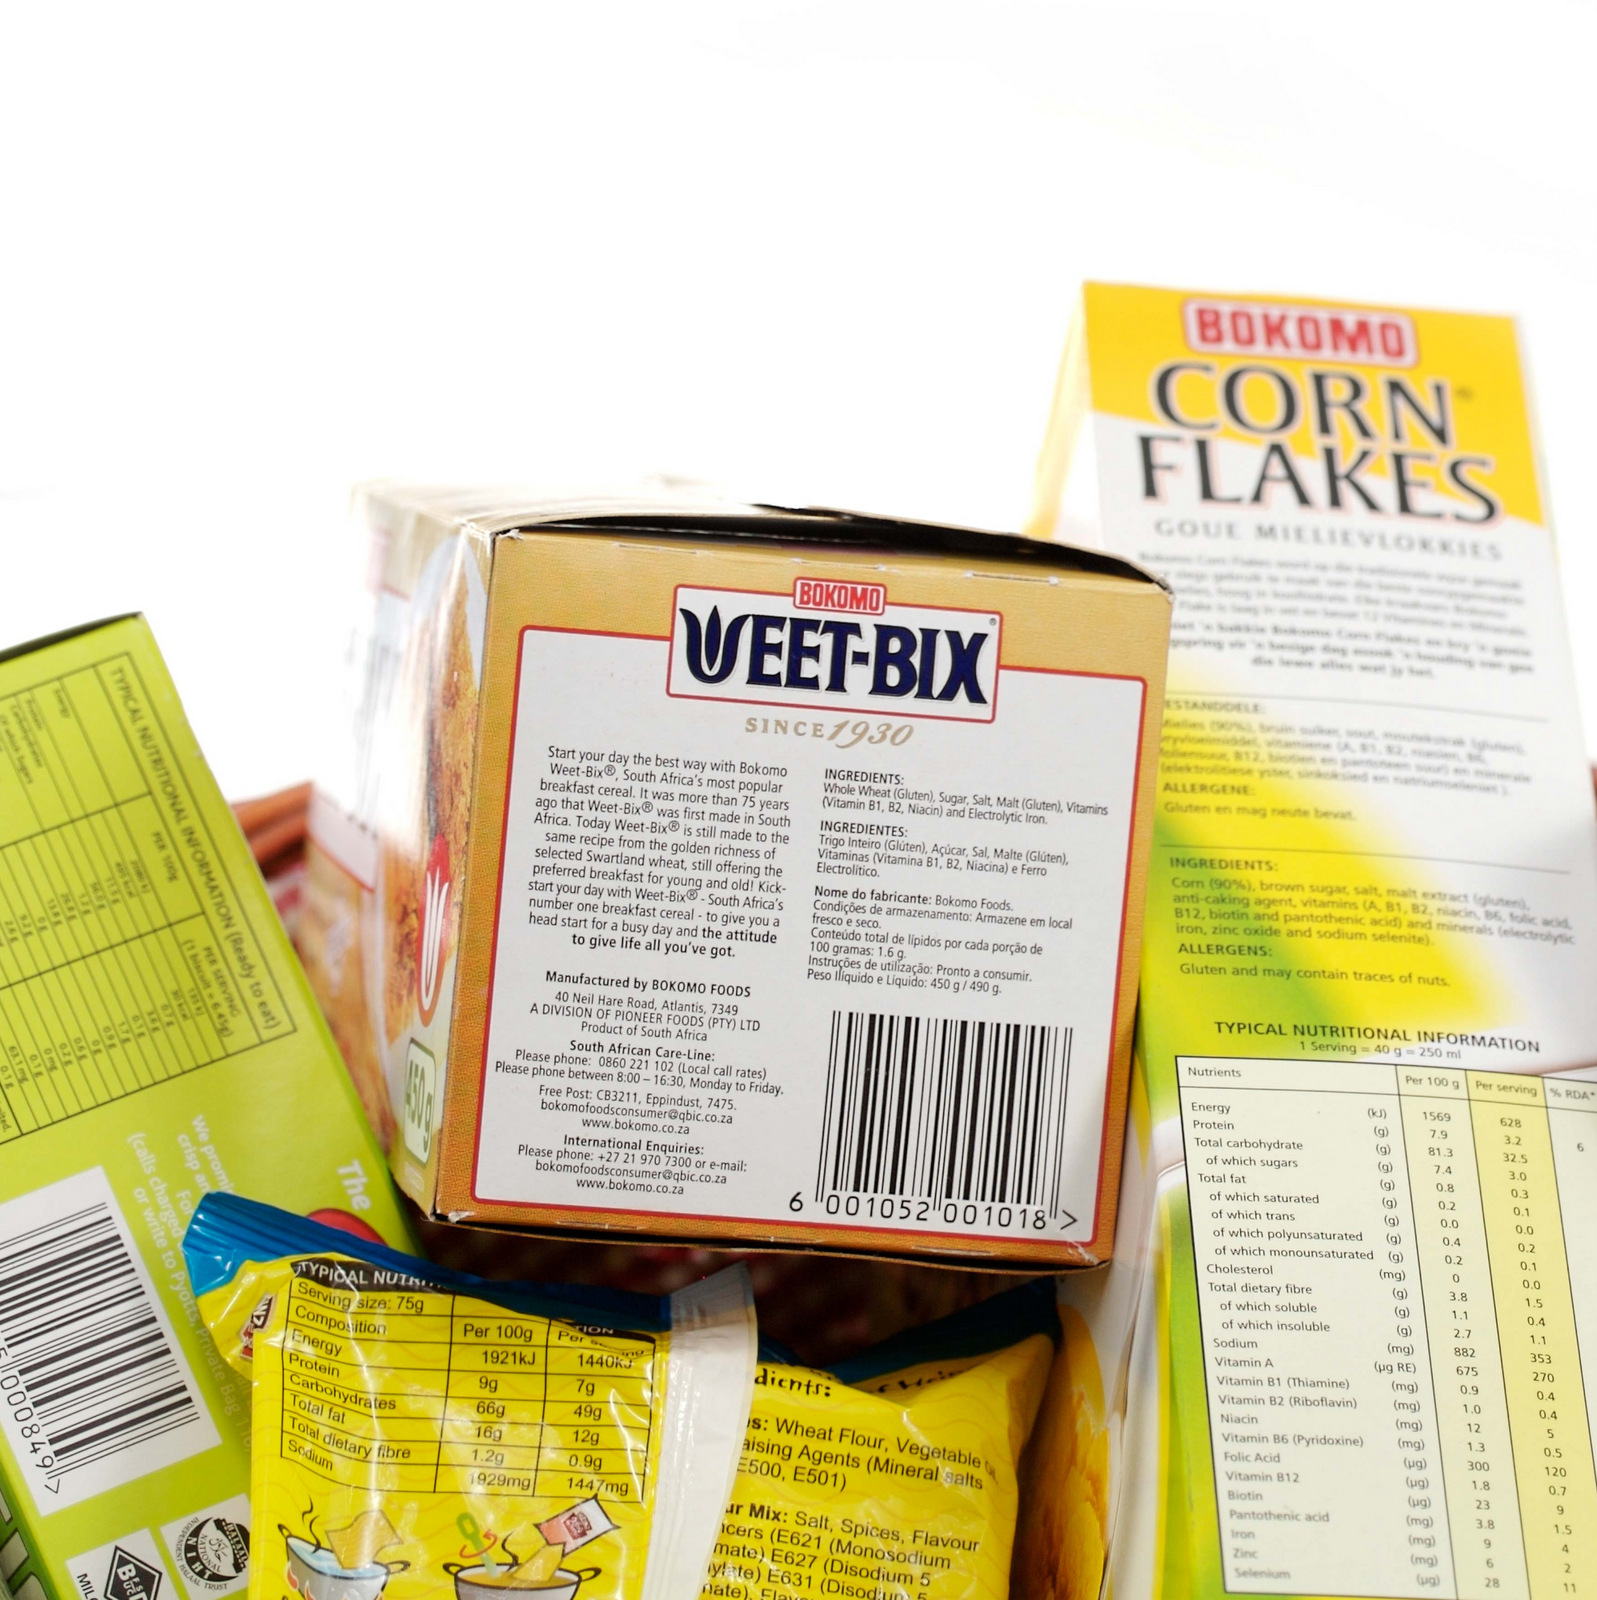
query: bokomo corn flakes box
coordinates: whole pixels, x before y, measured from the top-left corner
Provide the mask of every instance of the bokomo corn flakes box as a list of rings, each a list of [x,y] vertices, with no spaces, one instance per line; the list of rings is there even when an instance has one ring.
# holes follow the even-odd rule
[[[239,1190],[402,1246],[408,1231],[383,1163],[249,850],[203,759],[145,619],[130,615],[0,654],[0,1580],[18,1600],[218,1600],[246,1588],[251,1546],[248,1388],[221,1361],[196,1309],[179,1250],[188,1221],[205,1195]]]
[[[1597,829],[1513,323],[1499,318],[1089,284],[1068,352],[1042,467],[1035,533],[1080,536],[1095,519],[1104,545],[1168,576],[1177,594],[1144,952],[1138,1049],[1116,1255],[1107,1272],[1065,1286],[1065,1349],[1036,1439],[1049,1465],[1022,1533],[1016,1572],[1027,1595],[1095,1596],[1105,1569],[1117,1600],[1238,1594],[1541,1600],[1597,1594],[1597,1487],[1591,1453],[1597,1372],[1597,1081],[1579,1065],[1597,1059]]]
[[[1166,591],[1127,563],[998,535],[690,500],[565,502],[375,487],[358,500],[377,552],[351,773],[316,804],[303,939],[313,979],[377,1115],[392,1127],[391,1163],[401,1185],[436,1216],[500,1225],[1066,1264],[1100,1261],[1111,1239],[1169,604]]]

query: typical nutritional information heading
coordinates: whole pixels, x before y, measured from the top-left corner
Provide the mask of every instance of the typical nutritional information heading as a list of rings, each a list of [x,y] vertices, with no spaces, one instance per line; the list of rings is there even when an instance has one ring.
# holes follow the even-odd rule
[[[1521,1075],[1363,1063],[1183,1058],[1178,1064],[1211,1435],[1226,1586],[1231,1592],[1349,1596],[1445,1595],[1460,1600],[1560,1600],[1597,1594],[1597,1487],[1592,1448],[1596,1374],[1581,1367],[1597,1350],[1597,1084]]]

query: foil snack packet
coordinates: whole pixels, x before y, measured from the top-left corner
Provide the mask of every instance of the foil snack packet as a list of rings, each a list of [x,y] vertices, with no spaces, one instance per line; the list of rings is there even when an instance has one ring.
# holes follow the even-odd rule
[[[225,1360],[252,1381],[253,1600],[576,1600],[659,1600],[698,1592],[736,1467],[755,1377],[755,1329],[747,1275],[737,1267],[663,1299],[597,1289],[494,1283],[458,1274],[253,1202],[222,1194],[202,1202],[183,1244],[199,1308]]]
[[[764,1343],[742,1455],[704,1591],[707,1600],[766,1600],[772,1596],[840,1596],[847,1600],[996,1600],[1009,1592],[1010,1559],[1017,1525],[1017,1469],[1048,1378],[1059,1330],[1053,1279],[1039,1279],[917,1330],[911,1330],[827,1371],[797,1366]]]

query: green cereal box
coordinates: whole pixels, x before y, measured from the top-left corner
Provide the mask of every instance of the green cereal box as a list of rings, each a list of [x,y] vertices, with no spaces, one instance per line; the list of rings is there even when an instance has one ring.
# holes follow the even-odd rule
[[[132,615],[26,645],[0,656],[0,1584],[20,1600],[214,1600],[248,1583],[248,1393],[221,1361],[193,1306],[179,1245],[190,1215],[205,1193],[235,1190],[402,1246],[408,1237],[383,1161],[246,845],[201,755],[146,622]]]

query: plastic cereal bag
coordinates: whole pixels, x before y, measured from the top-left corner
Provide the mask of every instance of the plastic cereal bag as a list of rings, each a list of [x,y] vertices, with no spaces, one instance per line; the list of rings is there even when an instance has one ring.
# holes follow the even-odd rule
[[[1014,1562],[1015,1591],[1031,1600],[1097,1600],[1101,1589],[1108,1541],[1111,1434],[1096,1346],[1084,1317],[1073,1305],[1060,1305],[1062,1337],[1022,1468],[1022,1502],[1026,1510],[1018,1534]]]
[[[183,1243],[199,1308],[225,1360],[252,1380],[250,1600],[612,1600],[673,1600],[698,1594],[729,1491],[750,1407],[756,1350],[751,1294],[739,1268],[662,1299],[592,1289],[494,1283],[456,1273],[272,1208],[223,1194],[203,1199]]]
[[[1045,1387],[1059,1329],[1053,1280],[1038,1280],[885,1343],[826,1372],[787,1364],[763,1345],[742,1457],[703,1593],[724,1600],[771,1600],[774,1595],[852,1600],[1000,1600],[1007,1595],[1017,1512],[1017,1466]]]

